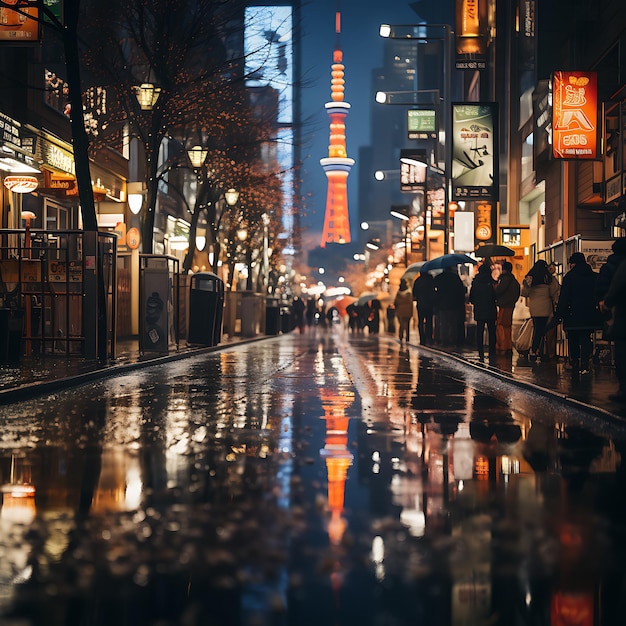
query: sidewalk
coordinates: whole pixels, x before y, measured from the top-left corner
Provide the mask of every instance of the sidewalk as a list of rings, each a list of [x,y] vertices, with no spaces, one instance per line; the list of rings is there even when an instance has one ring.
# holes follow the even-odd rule
[[[17,364],[0,364],[0,404],[6,404],[30,397],[35,393],[46,393],[93,380],[112,374],[124,372],[154,364],[177,360],[191,355],[221,350],[233,345],[266,339],[275,338],[275,335],[259,335],[252,338],[223,336],[220,345],[212,347],[189,347],[182,341],[178,350],[165,355],[154,353],[140,353],[137,339],[124,340],[117,343],[117,358],[112,362],[103,364],[78,358],[67,358],[63,356],[23,357]],[[626,407],[612,402],[607,397],[618,388],[614,368],[596,365],[589,375],[573,376],[562,361],[543,363],[533,363],[515,354],[511,356],[499,355],[493,360],[479,361],[475,350],[468,346],[458,350],[445,350],[439,347],[418,347],[423,350],[444,354],[448,357],[507,381],[559,399],[600,416],[626,422]],[[380,335],[396,341],[391,335]],[[411,348],[418,348],[417,344],[411,343]]]
[[[32,397],[33,393],[43,393],[55,391],[117,373],[121,373],[144,367],[148,365],[173,361],[193,355],[220,350],[230,346],[266,338],[265,334],[252,338],[222,336],[220,345],[211,347],[189,346],[183,340],[178,349],[165,354],[149,352],[140,353],[138,338],[117,341],[116,358],[106,363],[102,363],[75,357],[68,358],[63,355],[54,355],[23,357],[17,363],[0,363],[0,404],[7,404]]]
[[[512,356],[496,355],[495,359],[486,359],[484,363],[479,360],[476,349],[466,346],[457,350],[447,350],[434,346],[433,350],[489,373],[502,379],[560,399],[579,408],[590,411],[600,416],[626,423],[626,406],[610,401],[608,396],[617,391],[618,385],[614,367],[602,365],[593,365],[590,373],[586,375],[574,374],[566,365],[565,361],[559,358],[546,362],[531,362],[525,357],[520,356],[514,351]]]

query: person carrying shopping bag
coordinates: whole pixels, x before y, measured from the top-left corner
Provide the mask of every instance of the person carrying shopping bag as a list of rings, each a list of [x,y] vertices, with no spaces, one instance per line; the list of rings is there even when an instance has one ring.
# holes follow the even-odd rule
[[[538,260],[525,277],[521,289],[521,295],[526,298],[533,324],[533,337],[529,357],[532,361],[544,357],[543,346],[543,340],[547,324],[553,314],[560,292],[558,281],[553,281],[545,260]]]

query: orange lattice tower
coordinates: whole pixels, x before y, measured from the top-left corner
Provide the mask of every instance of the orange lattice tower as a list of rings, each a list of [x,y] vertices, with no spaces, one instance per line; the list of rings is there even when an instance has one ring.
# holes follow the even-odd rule
[[[333,55],[331,87],[331,97],[332,101],[325,104],[326,111],[330,119],[330,137],[328,151],[328,157],[320,160],[328,181],[328,186],[324,225],[321,243],[321,247],[325,247],[327,243],[351,243],[348,207],[347,178],[355,161],[347,156],[345,129],[345,120],[350,108],[350,104],[344,101],[344,72],[343,57],[339,39],[341,28],[341,16],[339,11],[336,11],[336,25],[337,41]]]

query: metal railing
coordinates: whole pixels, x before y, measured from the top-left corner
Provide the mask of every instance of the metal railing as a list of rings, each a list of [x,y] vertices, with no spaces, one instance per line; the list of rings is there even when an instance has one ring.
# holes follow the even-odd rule
[[[22,312],[23,321],[22,330],[23,348],[20,356],[59,354],[70,356],[82,356],[91,352],[85,345],[85,311],[97,311],[98,325],[107,327],[98,332],[101,341],[106,343],[106,355],[113,358],[115,354],[115,333],[117,236],[110,233],[98,232],[95,254],[85,252],[85,231],[77,230],[1,229],[0,234],[0,299],[2,308]],[[90,295],[85,283],[86,272],[97,275],[100,282],[99,294]],[[96,300],[87,310],[85,303],[89,296]]]

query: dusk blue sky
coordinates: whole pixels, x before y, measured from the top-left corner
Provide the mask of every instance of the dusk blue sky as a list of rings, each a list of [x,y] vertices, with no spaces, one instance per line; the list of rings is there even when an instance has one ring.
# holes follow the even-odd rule
[[[302,90],[303,119],[306,123],[303,132],[304,143],[303,150],[304,165],[302,170],[303,194],[311,194],[307,200],[306,215],[302,218],[304,246],[307,250],[320,244],[326,200],[326,178],[318,160],[327,156],[329,133],[328,118],[323,105],[330,100],[330,87],[332,55],[335,44],[335,24],[336,0],[304,0],[302,11],[303,20],[302,35],[302,66],[304,86]],[[375,105],[370,92],[371,70],[382,65],[384,40],[378,34],[380,23],[413,24],[418,18],[407,2],[381,2],[377,0],[342,0],[340,7],[342,18],[341,42],[344,56],[346,87],[346,99],[352,106],[346,122],[348,156],[357,160],[348,178],[351,229],[354,236],[357,217],[357,205],[358,151],[360,146],[370,144],[370,110]]]

